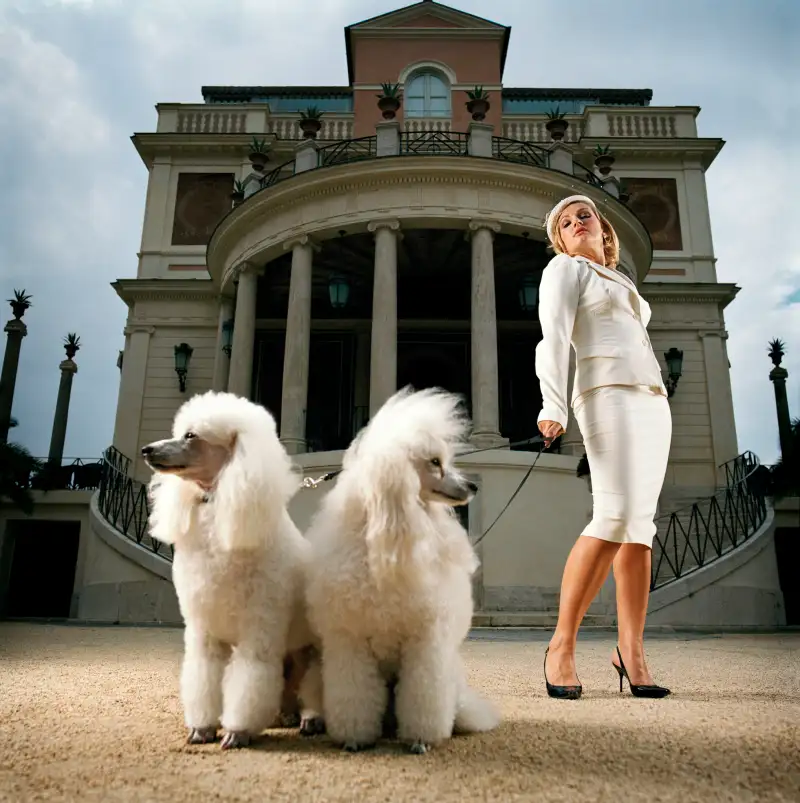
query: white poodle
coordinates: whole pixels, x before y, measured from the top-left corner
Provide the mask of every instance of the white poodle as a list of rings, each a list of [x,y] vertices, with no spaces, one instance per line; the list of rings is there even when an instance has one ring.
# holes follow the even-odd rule
[[[313,546],[307,586],[308,617],[322,644],[323,711],[328,734],[349,751],[374,745],[382,734],[385,714],[392,714],[388,696],[392,690],[398,737],[415,753],[423,753],[455,732],[490,731],[500,720],[493,707],[468,687],[459,649],[470,628],[473,609],[471,578],[478,560],[452,506],[467,504],[478,489],[452,467],[455,449],[470,425],[457,396],[435,389],[413,392],[406,388],[389,399],[347,449],[336,487],[327,495],[306,536]]]
[[[277,436],[275,421],[265,408],[231,394],[210,392],[190,398],[177,412],[173,426],[173,438],[149,444],[141,450],[146,462],[156,472],[150,484],[152,538],[174,545],[173,579],[185,625],[185,650],[180,686],[190,744],[214,741],[219,723],[224,730],[222,748],[241,747],[277,720],[286,684],[296,689],[300,682],[289,658],[295,656],[301,668],[307,661],[311,636],[305,616],[304,583],[310,548],[288,515],[287,504],[301,484]]]

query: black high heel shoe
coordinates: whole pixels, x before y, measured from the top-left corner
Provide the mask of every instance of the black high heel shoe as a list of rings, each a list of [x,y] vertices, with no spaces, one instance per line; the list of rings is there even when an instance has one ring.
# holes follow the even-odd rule
[[[549,650],[548,646],[545,653],[544,664],[544,672],[547,692],[550,697],[558,699],[576,700],[581,697],[582,689],[582,685],[573,685],[563,686],[550,684],[547,679],[546,670],[546,661]]]
[[[618,667],[612,660],[612,665],[618,673],[620,682],[620,693],[623,693],[623,678],[627,678],[632,695],[636,697],[649,698],[661,698],[665,697],[671,693],[670,689],[657,685],[638,685],[632,684],[629,677],[620,653],[619,647],[617,645],[616,650],[620,663]]]

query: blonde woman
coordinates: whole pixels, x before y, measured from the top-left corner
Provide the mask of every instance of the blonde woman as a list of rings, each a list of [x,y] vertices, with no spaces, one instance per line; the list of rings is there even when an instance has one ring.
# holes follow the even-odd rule
[[[650,315],[650,308],[631,281],[617,269],[620,245],[612,227],[588,196],[574,195],[559,202],[546,217],[547,233],[556,255],[544,270],[540,288],[539,313],[543,337],[536,350],[536,369],[544,402],[537,423],[547,445],[566,430],[568,413],[567,384],[570,344],[576,351],[576,370],[571,403],[584,440],[592,479],[593,517],[570,552],[563,574],[557,626],[545,655],[544,673],[549,696],[564,699],[578,699],[582,690],[575,668],[575,649],[579,625],[613,565],[617,600],[618,642],[612,658],[622,688],[625,677],[635,697],[664,697],[670,690],[654,684],[646,663],[643,640],[651,573],[651,546],[656,531],[654,517],[667,466],[672,427],[667,395],[646,328]]]

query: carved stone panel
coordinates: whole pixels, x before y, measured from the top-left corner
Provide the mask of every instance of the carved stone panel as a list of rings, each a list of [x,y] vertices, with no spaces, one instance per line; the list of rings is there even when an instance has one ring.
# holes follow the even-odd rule
[[[172,245],[205,245],[219,222],[231,209],[230,195],[233,189],[234,173],[187,173],[179,173],[172,236]]]

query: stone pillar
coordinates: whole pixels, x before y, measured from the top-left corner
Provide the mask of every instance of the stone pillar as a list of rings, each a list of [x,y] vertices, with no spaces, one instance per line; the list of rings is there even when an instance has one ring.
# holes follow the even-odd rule
[[[484,220],[472,220],[469,224],[472,247],[471,270],[471,346],[473,443],[479,448],[498,446],[506,443],[499,433],[499,390],[495,285],[493,250],[493,233],[499,232],[500,226],[496,222]]]
[[[396,121],[385,121],[376,124],[376,155],[379,157],[397,155],[400,153],[400,123]]]
[[[219,392],[227,391],[230,362],[230,355],[223,347],[224,329],[226,322],[233,318],[233,299],[223,296],[220,301],[213,373],[212,389]]]
[[[600,176],[599,180],[602,187],[608,194],[615,198],[619,199],[620,195],[620,183],[618,178],[612,175]]]
[[[48,457],[48,463],[60,467],[63,456],[67,426],[72,383],[74,375],[79,371],[76,363],[68,358],[59,364],[61,375],[54,418]]]
[[[142,465],[139,453],[139,439],[150,341],[155,327],[143,326],[130,326],[125,329],[126,346],[123,356],[120,384],[113,440],[114,447],[131,461],[132,465]]]
[[[469,130],[468,151],[471,156],[491,158],[493,154],[493,140],[494,128],[492,125],[478,122],[471,122],[469,125]]]
[[[375,234],[374,286],[373,290],[369,412],[371,417],[397,391],[397,242],[400,225],[397,219],[371,221],[367,229]]]
[[[576,369],[576,360],[574,350],[570,347],[568,380],[567,385],[568,417],[565,433],[562,437],[560,449],[561,453],[576,456],[582,455],[584,451],[584,445],[582,435],[569,402],[571,398],[572,391]]]
[[[7,442],[10,425],[16,379],[18,369],[22,340],[27,334],[27,327],[22,320],[16,318],[8,321],[4,329],[7,335],[7,340],[0,381],[0,443]]]
[[[245,264],[240,271],[235,306],[235,314],[228,384],[228,391],[249,399],[251,395],[257,295],[257,282],[260,271],[253,265]]]
[[[549,169],[556,170],[571,175],[574,173],[573,159],[573,152],[562,142],[555,142],[549,149]]]
[[[291,455],[306,452],[306,421],[309,366],[311,319],[313,244],[307,235],[284,244],[284,250],[292,249],[292,259],[286,330],[282,392],[280,440]]]
[[[318,147],[316,143],[313,139],[304,139],[296,149],[295,154],[295,172],[298,173],[317,168],[319,165],[319,158]]]
[[[777,362],[770,373],[769,377],[773,384],[775,396],[777,414],[779,437],[782,459],[788,460],[792,440],[791,431],[791,422],[786,389],[786,381],[789,372]]]

